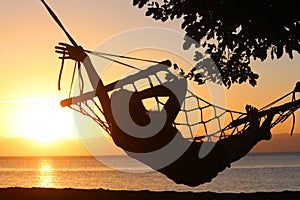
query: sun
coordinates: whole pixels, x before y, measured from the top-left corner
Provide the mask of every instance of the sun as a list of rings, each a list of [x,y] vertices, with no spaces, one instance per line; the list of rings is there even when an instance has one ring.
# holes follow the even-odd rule
[[[60,107],[58,101],[52,101],[43,99],[45,100],[39,100],[32,104],[28,105],[20,111],[19,119],[19,123],[15,124],[19,127],[16,127],[23,137],[29,138],[41,143],[46,143],[55,141],[60,139],[64,139],[74,137],[74,127],[72,117],[72,113],[69,111]]]

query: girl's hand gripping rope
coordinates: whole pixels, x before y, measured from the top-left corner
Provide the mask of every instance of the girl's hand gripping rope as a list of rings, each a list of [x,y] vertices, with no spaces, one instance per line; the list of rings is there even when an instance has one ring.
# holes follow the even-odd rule
[[[60,42],[58,46],[55,46],[56,51],[55,52],[62,55],[62,56],[58,58],[63,59],[71,59],[77,61],[83,62],[87,55],[84,51],[84,50],[81,46],[75,47],[65,43]]]
[[[62,73],[64,66],[64,60],[66,59],[70,59],[75,60],[78,65],[78,69],[80,68],[80,62],[83,62],[87,56],[87,54],[85,53],[83,48],[79,46],[72,46],[68,44],[64,43],[59,43],[59,45],[55,47],[55,52],[62,55],[58,58],[61,59],[62,59],[61,69],[60,70],[58,82],[58,90],[61,90],[60,82],[61,84]],[[75,71],[76,67],[75,67],[73,73],[71,86],[72,88],[74,77]],[[71,89],[70,90],[71,92]]]

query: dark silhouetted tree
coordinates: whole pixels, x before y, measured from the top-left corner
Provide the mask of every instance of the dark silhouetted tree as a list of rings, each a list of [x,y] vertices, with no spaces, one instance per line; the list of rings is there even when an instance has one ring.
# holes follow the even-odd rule
[[[163,21],[183,18],[181,28],[185,30],[186,35],[197,41],[197,45],[205,47],[221,73],[224,84],[229,87],[234,83],[242,83],[248,80],[251,85],[256,85],[258,75],[253,72],[250,66],[251,59],[259,59],[263,61],[270,55],[272,59],[277,58],[281,58],[284,52],[288,54],[289,58],[293,59],[293,51],[300,53],[300,15],[298,1],[252,0],[165,0],[158,1],[142,0],[133,0],[133,5],[140,8],[147,7],[146,16],[150,16],[156,20]],[[188,49],[193,43],[186,38],[184,48]],[[197,66],[191,70],[194,79],[197,70]]]

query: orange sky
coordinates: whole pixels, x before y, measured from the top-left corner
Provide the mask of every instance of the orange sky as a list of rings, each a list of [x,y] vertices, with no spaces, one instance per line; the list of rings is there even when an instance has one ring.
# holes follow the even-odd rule
[[[1,65],[0,82],[0,118],[1,122],[0,133],[0,138],[28,138],[35,139],[40,142],[57,138],[72,139],[79,139],[73,119],[73,113],[65,108],[60,108],[59,101],[67,96],[66,86],[70,83],[68,79],[64,79],[62,92],[57,91],[57,80],[60,62],[54,52],[54,46],[60,41],[67,41],[66,37],[50,17],[39,0],[28,0],[24,1],[14,0],[0,0],[0,25],[1,29],[0,46]],[[106,1],[102,0],[71,0],[73,1],[63,0],[58,1],[48,0],[49,4],[55,11],[74,38],[84,47],[88,49],[93,49],[109,37],[135,28],[154,27],[166,28],[181,32],[179,20],[165,23],[157,22],[149,18],[144,17],[144,12],[132,6],[132,0],[125,1],[115,0]],[[286,57],[274,61],[268,60],[262,63],[258,61],[253,62],[253,70],[261,75],[258,84],[255,88],[248,85],[237,85],[228,90],[226,97],[227,107],[242,111],[247,103],[261,107],[288,92],[293,88],[299,78],[299,70],[300,56],[296,54],[294,60],[290,60]],[[11,155],[17,155],[24,152],[27,148],[15,149],[12,145],[1,148],[0,156]],[[290,121],[275,128],[273,133],[285,133],[290,131]],[[79,142],[76,147],[79,152],[84,152]],[[300,133],[299,123],[294,131]],[[286,151],[288,151],[289,140],[287,139]],[[50,137],[49,131],[56,133]],[[70,73],[70,69],[63,72],[66,74]],[[46,134],[37,138],[37,134]],[[32,150],[27,152],[30,156]],[[292,143],[295,138],[290,138]],[[285,147],[280,147],[283,152]],[[65,150],[67,155],[70,150]]]

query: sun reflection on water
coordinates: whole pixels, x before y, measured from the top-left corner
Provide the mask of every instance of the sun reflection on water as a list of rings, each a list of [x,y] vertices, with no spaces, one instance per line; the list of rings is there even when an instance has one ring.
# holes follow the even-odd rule
[[[55,185],[53,175],[52,161],[50,160],[41,160],[39,164],[39,187],[43,187],[47,188],[52,187],[52,188],[56,186]]]

